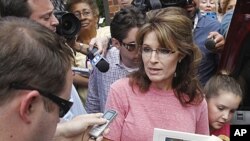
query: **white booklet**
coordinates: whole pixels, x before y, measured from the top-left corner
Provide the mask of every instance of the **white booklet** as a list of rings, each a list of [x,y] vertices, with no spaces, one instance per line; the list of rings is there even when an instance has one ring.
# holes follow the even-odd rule
[[[169,130],[164,129],[154,128],[153,141],[222,141],[221,139],[217,137],[212,135],[212,136],[197,134],[192,133],[184,132]]]

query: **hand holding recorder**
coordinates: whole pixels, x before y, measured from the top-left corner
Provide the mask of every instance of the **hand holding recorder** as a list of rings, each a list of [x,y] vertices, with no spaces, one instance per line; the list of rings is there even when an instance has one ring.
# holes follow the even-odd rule
[[[94,125],[93,127],[89,132],[89,133],[91,137],[91,138],[95,139],[102,135],[105,130],[117,115],[117,112],[113,110],[107,110],[102,117],[103,118],[107,120],[108,121],[104,124],[100,125]]]
[[[55,136],[54,137],[54,141],[92,141],[92,139],[91,139],[88,131],[89,131],[92,126],[97,125],[102,125],[106,123],[107,121],[106,119],[102,118],[100,118],[104,115],[101,113],[94,113],[96,114],[92,114],[80,115],[69,121],[61,122],[63,123],[58,123]],[[100,141],[102,140],[102,134],[97,138],[94,140]],[[108,130],[107,129],[102,132],[104,134],[108,132]]]

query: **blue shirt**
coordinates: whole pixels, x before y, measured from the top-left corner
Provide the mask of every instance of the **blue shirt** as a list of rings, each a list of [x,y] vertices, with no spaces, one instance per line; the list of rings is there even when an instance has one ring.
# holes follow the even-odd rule
[[[219,32],[221,27],[220,23],[216,20],[206,16],[201,16],[199,13],[198,16],[198,22],[195,29],[194,30],[194,40],[197,46],[198,46],[202,53],[202,58],[198,71],[199,79],[202,85],[206,85],[205,84],[212,75],[214,75],[217,69],[218,61],[218,54],[210,51],[205,47],[205,42],[210,32],[215,31]]]

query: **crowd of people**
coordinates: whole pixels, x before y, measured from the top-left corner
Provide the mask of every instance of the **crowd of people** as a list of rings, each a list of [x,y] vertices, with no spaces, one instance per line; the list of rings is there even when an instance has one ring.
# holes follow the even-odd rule
[[[28,141],[38,140],[45,141],[52,140],[59,141],[126,140],[153,140],[153,128],[159,128],[208,135],[216,135],[224,141],[229,141],[230,120],[242,101],[243,97],[241,88],[237,81],[229,74],[218,72],[217,66],[224,47],[226,34],[231,17],[226,17],[228,13],[232,15],[236,0],[193,0],[181,7],[169,7],[150,10],[146,12],[132,5],[132,0],[117,0],[121,8],[112,18],[110,26],[98,27],[99,13],[97,3],[92,0],[0,0],[0,73],[1,77],[0,86],[0,115],[1,127],[0,136],[5,140],[21,140]],[[72,39],[66,39],[56,33],[59,22],[54,14],[54,10],[66,10],[74,14],[81,24],[79,33]],[[108,108],[117,111],[118,115],[100,137],[92,138],[88,133],[92,126],[104,124],[107,120],[101,117]],[[99,71],[96,67],[89,64],[87,55],[94,46],[98,48],[96,54],[100,54],[109,64],[109,69],[106,73]],[[72,66],[90,68],[90,76],[84,76],[71,70]],[[215,44],[212,51],[205,46],[208,39],[212,39]]]

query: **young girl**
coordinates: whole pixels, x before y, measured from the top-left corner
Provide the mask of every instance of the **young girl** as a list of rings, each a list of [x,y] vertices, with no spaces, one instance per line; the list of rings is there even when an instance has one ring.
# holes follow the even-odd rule
[[[211,135],[215,135],[219,137],[224,141],[229,141],[230,133],[230,123],[229,123],[233,116],[235,111],[238,107],[242,99],[243,95],[242,96],[242,91],[239,84],[237,83],[235,79],[227,75],[223,74],[219,74],[214,76],[206,83],[205,88],[204,88],[208,105],[208,111],[209,121],[210,133]]]

